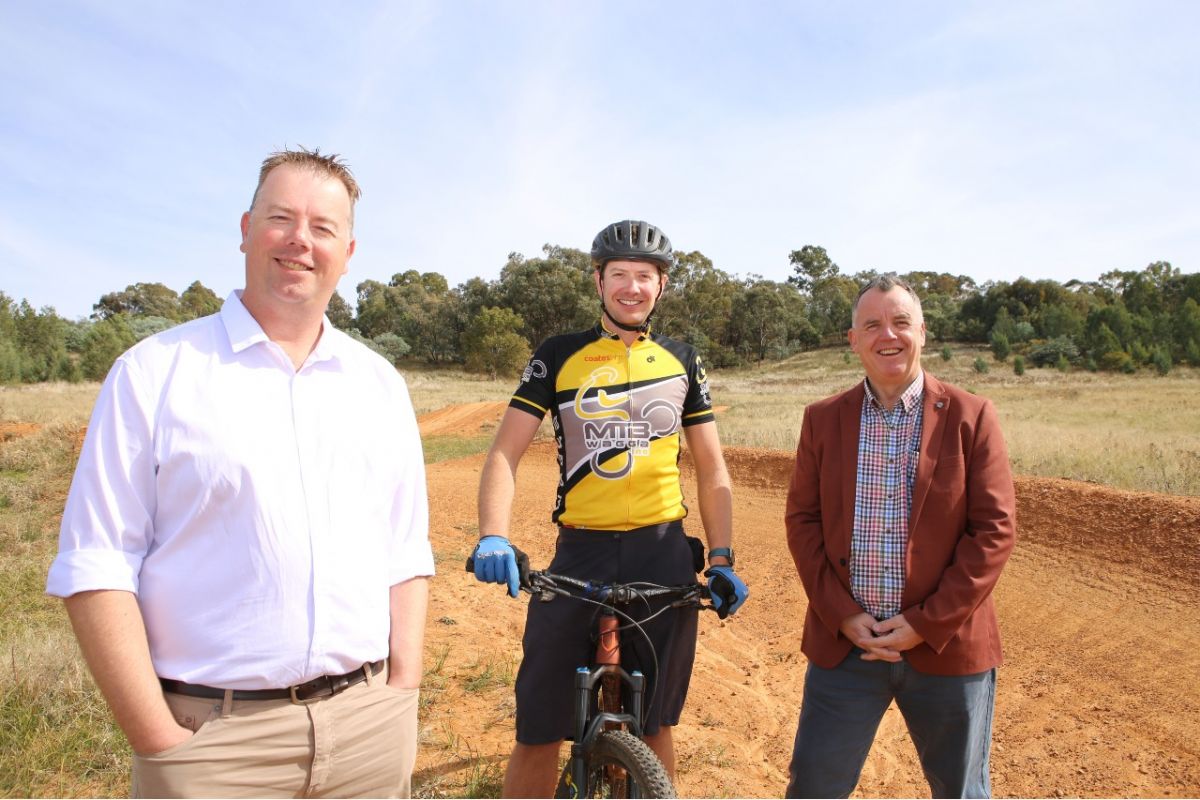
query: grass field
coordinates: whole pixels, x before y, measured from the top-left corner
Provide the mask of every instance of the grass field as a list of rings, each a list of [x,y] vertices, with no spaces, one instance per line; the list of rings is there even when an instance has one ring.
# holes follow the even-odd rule
[[[47,425],[33,434],[0,443],[0,607],[5,611],[0,618],[0,797],[103,796],[128,790],[128,748],[83,665],[60,602],[43,594],[46,574],[57,544],[58,524],[73,464],[78,423],[73,403],[83,398],[72,389],[45,391],[42,404],[32,403],[22,419],[39,419]],[[20,403],[11,403],[11,389],[0,395],[6,416],[38,396],[36,392],[22,392]]]
[[[984,347],[954,346],[950,362],[927,351],[924,368],[941,378],[994,400],[999,413],[1016,473],[1090,481],[1127,489],[1200,496],[1200,406],[1192,401],[1200,382],[1200,370],[1179,368],[1163,378],[1145,371],[1135,375],[1030,369],[1022,376],[1014,375],[1010,364],[995,363]],[[845,349],[827,349],[758,367],[710,372],[713,401],[723,409],[718,419],[722,441],[728,445],[790,450],[795,447],[805,404],[848,387],[861,378],[859,364]],[[77,426],[85,424],[98,387],[94,384],[48,384],[0,388],[0,421]],[[452,404],[507,400],[515,384],[513,380],[491,380],[465,374],[459,369],[415,367],[403,369],[418,415]],[[490,441],[482,436],[473,438],[431,437],[424,442],[428,460],[441,460],[485,451]],[[990,366],[986,374],[977,373],[972,365],[978,355]]]
[[[1096,482],[1124,489],[1200,496],[1200,406],[1194,400],[1200,384],[1200,370],[1181,368],[1164,377],[1145,372],[1135,375],[1029,368],[1023,376],[1014,375],[1011,364],[995,363],[985,347],[952,346],[952,358],[947,363],[935,352],[925,352],[924,369],[944,380],[992,399],[997,407],[1016,474]],[[721,438],[726,444],[792,450],[797,442],[805,404],[845,389],[862,378],[857,359],[842,350],[822,350],[760,368],[721,371],[709,374],[714,403],[728,407],[719,418]],[[990,369],[985,375],[975,371],[972,363],[981,356]]]
[[[0,423],[35,423],[40,426],[0,440],[0,609],[0,766],[0,796],[119,796],[128,791],[128,749],[80,661],[60,602],[42,595],[46,571],[57,546],[58,525],[78,443],[78,430],[86,423],[98,386],[54,384],[0,388]],[[925,359],[928,371],[996,401],[1017,473],[1093,481],[1136,490],[1200,496],[1200,405],[1194,403],[1200,372],[1180,369],[1163,378],[1145,373],[1133,376],[1031,369],[1021,378],[983,353],[991,371],[979,375],[970,365],[982,351],[959,346],[948,363],[934,353]],[[861,377],[856,362],[837,350],[825,350],[767,366],[710,373],[714,402],[724,407],[718,419],[725,444],[792,450],[806,403],[850,386]],[[453,370],[404,369],[418,414],[450,404],[507,399],[514,382],[482,380]],[[487,449],[488,436],[431,438],[424,443],[428,461],[452,458]],[[478,781],[459,794],[494,794],[497,765],[479,764]],[[504,666],[482,666],[477,680],[510,680]],[[438,681],[436,659],[431,658],[430,686]]]

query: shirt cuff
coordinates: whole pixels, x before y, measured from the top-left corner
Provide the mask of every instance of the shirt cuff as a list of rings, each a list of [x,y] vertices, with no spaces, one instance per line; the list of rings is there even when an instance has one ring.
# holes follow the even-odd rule
[[[83,591],[104,590],[116,590],[127,591],[138,594],[138,578],[142,562],[142,556],[118,550],[93,549],[60,552],[51,565],[45,590],[48,595],[66,598]]]

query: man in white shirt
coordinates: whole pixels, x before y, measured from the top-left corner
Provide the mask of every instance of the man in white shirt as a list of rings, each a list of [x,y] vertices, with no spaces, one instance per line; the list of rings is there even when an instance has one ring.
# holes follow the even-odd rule
[[[428,582],[434,571],[420,439],[405,383],[390,364],[330,325],[323,312],[354,251],[353,210],[360,189],[339,158],[301,150],[275,153],[264,162],[250,209],[241,220],[247,286],[229,296],[220,313],[179,326],[141,342],[117,359],[98,397],[64,513],[58,555],[50,570],[47,592],[63,597],[85,659],[134,751],[133,794],[139,797],[408,796],[416,746],[416,716]]]

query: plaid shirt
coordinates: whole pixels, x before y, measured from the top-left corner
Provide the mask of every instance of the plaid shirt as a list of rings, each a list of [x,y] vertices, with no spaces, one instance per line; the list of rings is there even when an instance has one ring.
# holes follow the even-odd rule
[[[922,372],[903,393],[890,413],[877,401],[868,381],[861,414],[850,571],[852,593],[856,601],[869,613],[881,620],[900,614],[905,578],[905,560],[913,485],[918,461],[923,413],[924,377]]]

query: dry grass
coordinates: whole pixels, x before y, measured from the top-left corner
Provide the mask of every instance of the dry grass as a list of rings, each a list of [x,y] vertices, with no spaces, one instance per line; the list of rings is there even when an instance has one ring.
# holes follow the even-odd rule
[[[43,594],[45,575],[56,549],[58,524],[76,454],[76,434],[89,416],[98,384],[0,387],[0,423],[36,423],[40,428],[0,442],[0,609],[0,778],[0,796],[119,796],[128,792],[128,749],[81,662],[60,602]],[[997,404],[1017,473],[1092,480],[1124,488],[1200,496],[1200,405],[1194,403],[1200,372],[1180,369],[1163,378],[1144,372],[1133,376],[1031,369],[1020,378],[980,349],[957,347],[953,360],[944,363],[933,347],[925,367],[937,376],[992,398]],[[850,386],[860,378],[859,366],[839,349],[804,354],[775,365],[711,373],[714,402],[727,407],[719,416],[722,439],[727,444],[792,450],[806,404]],[[404,370],[418,414],[453,404],[507,399],[515,383],[511,380],[485,380],[450,369]],[[499,790],[500,766],[494,759],[483,759],[464,742],[442,742],[451,766],[424,774],[418,790],[422,796],[495,796]],[[451,678],[434,669],[425,711],[442,715],[442,690],[495,692],[511,683],[511,662],[485,662]],[[428,455],[438,458],[462,455],[456,442],[429,442]],[[975,373],[971,364],[981,352],[991,368],[988,374]],[[684,753],[699,760],[724,759],[723,752]],[[468,449],[486,448],[485,436]]]
[[[492,379],[466,373],[460,368],[410,366],[406,364],[400,371],[405,378],[416,413],[420,415],[449,405],[490,401],[508,401],[517,383],[515,378]]]
[[[128,792],[128,748],[83,665],[60,602],[44,595],[46,571],[56,551],[58,524],[75,458],[75,437],[92,404],[87,392],[61,391],[61,387],[34,387],[34,389],[3,395],[7,402],[16,393],[20,409],[29,408],[38,414],[24,414],[46,424],[39,431],[0,443],[0,796],[88,796],[119,795]],[[39,403],[37,388],[43,388],[49,401]]]
[[[57,626],[49,629],[32,628],[21,636],[5,638],[3,676],[0,680],[0,797],[83,797],[122,796],[128,794],[130,750],[85,668],[70,631]]]
[[[941,378],[989,397],[997,404],[1016,473],[1091,481],[1126,489],[1200,496],[1200,406],[1192,401],[1200,382],[1200,370],[1179,368],[1164,378],[1145,371],[1136,375],[1029,369],[1024,376],[1013,375],[1011,363],[997,364],[985,348],[955,344],[953,358],[945,363],[932,344],[924,357],[925,368]],[[793,450],[806,404],[852,385],[861,375],[857,361],[843,348],[801,354],[782,362],[757,367],[710,372],[714,402],[728,408],[718,417],[722,441],[730,445]],[[0,387],[0,421],[81,426],[87,421],[99,384],[58,384]],[[403,370],[418,415],[453,404],[507,400],[515,384],[512,379],[493,380],[467,374],[456,368],[407,367]],[[434,461],[482,452],[489,443],[486,436],[468,441],[433,436],[426,444],[427,460]],[[989,365],[989,373],[979,374],[971,366],[978,355]],[[9,468],[0,450],[0,477]]]
[[[1011,363],[998,364],[984,348],[955,346],[952,359],[945,363],[935,349],[926,352],[922,363],[930,373],[995,401],[1017,474],[1091,481],[1126,489],[1200,496],[1200,405],[1193,400],[1200,385],[1200,370],[1178,368],[1165,378],[1147,372],[1131,375],[1029,368],[1023,376],[1013,374]],[[806,404],[844,389],[862,379],[857,359],[843,357],[848,351],[834,349],[802,354],[782,362],[761,367],[710,373],[714,404],[730,407],[717,418],[724,444],[794,450]],[[990,368],[987,374],[977,373],[971,365],[981,355]]]
[[[24,634],[32,624],[59,627],[66,624],[59,602],[43,595],[46,573],[56,551],[58,527],[75,459],[75,427],[59,423],[47,426],[30,435],[0,443],[0,607],[7,612],[0,615],[0,644],[6,647],[13,636]]]
[[[75,384],[60,382],[28,385],[0,386],[0,420],[40,424],[61,423],[83,425],[87,422],[100,387],[99,383],[81,383]]]
[[[0,421],[43,423],[61,422],[85,425],[101,385],[94,383],[49,383],[26,385],[0,385]],[[518,381],[514,378],[491,379],[466,373],[460,368],[406,365],[400,370],[408,386],[417,415],[455,404],[488,401],[508,401]]]

